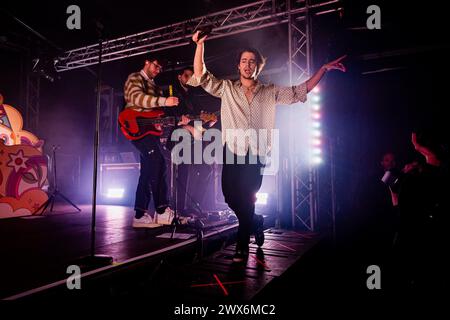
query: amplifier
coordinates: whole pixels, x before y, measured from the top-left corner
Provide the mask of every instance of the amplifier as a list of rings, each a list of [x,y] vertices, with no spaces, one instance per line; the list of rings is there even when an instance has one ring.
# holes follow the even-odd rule
[[[100,164],[100,169],[99,186],[101,202],[105,204],[117,204],[132,205],[134,204],[135,194],[140,172],[140,163],[106,163],[104,164]]]

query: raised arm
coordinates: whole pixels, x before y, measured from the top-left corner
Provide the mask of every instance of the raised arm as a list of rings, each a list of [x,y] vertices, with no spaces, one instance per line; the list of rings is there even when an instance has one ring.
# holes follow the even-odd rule
[[[196,43],[196,49],[194,59],[194,75],[188,80],[187,84],[191,86],[202,86],[203,89],[210,94],[216,97],[221,97],[223,93],[224,89],[224,80],[218,79],[214,77],[211,73],[207,71],[204,61],[204,42],[207,36],[205,36],[198,40],[199,30],[192,36],[192,40]]]
[[[198,38],[200,31],[196,31],[192,37],[192,40],[197,44],[194,59],[194,75],[199,78],[202,76],[205,69],[204,56],[204,42],[207,37],[207,36],[202,37],[204,38],[198,39]]]
[[[286,87],[274,86],[275,103],[287,105],[299,102],[306,102],[307,97],[307,93],[311,91],[320,81],[324,74],[329,70],[336,69],[345,72],[346,70],[344,66],[341,62],[346,56],[345,55],[337,59],[324,65],[309,79],[301,84],[290,87]]]
[[[417,134],[413,131],[411,138],[412,138],[412,142],[414,146],[415,150],[422,154],[425,157],[427,164],[438,167],[441,165],[441,160],[437,157],[436,153],[431,150],[427,147],[420,144],[417,140]]]
[[[327,71],[335,69],[344,72],[346,71],[345,66],[340,62],[347,56],[345,55],[337,59],[328,63],[323,65],[311,78],[306,81],[307,91],[308,92],[309,92],[314,89],[314,88],[320,81],[324,75]]]

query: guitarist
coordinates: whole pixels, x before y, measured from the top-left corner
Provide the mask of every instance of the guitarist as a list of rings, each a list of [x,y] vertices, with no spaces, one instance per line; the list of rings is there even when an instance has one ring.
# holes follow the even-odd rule
[[[191,89],[186,84],[193,74],[193,68],[187,67],[178,72],[176,79],[172,85],[170,85],[168,91],[164,94],[170,97],[171,96],[178,98],[179,103],[177,108],[166,108],[164,111],[167,116],[173,116],[182,119],[176,128],[183,128],[190,132],[194,136],[194,127],[188,123],[192,122],[188,117],[195,117],[199,116],[200,112]],[[173,149],[174,143],[170,138],[174,128],[171,130],[164,130],[164,138],[167,138],[167,145],[169,149]]]
[[[135,215],[132,226],[136,228],[150,228],[155,227],[161,224],[171,224],[174,213],[169,204],[167,178],[167,169],[165,159],[162,153],[162,147],[159,137],[151,135],[147,135],[141,139],[132,141],[133,145],[137,148],[140,154],[140,175],[136,192],[135,207]],[[139,72],[133,73],[128,76],[124,86],[124,95],[126,102],[126,108],[131,108],[141,112],[150,111],[154,108],[163,107],[174,107],[178,105],[179,101],[177,97],[164,97],[161,90],[155,83],[154,79],[162,71],[163,65],[162,60],[155,57],[149,57],[145,62],[143,69]],[[151,194],[153,194],[153,199],[156,212],[154,219],[148,214],[148,207],[150,202]]]
[[[188,115],[198,118],[202,112],[201,108],[193,92],[193,88],[187,85],[187,83],[193,75],[193,69],[190,67],[185,67],[178,72],[170,93],[179,99],[179,106],[168,111],[167,113],[176,116],[184,116]],[[177,168],[177,209],[182,215],[187,213],[187,207],[193,207],[189,198],[187,200],[187,193],[189,177],[200,165],[192,165],[194,162],[194,151],[193,144],[191,144],[191,162],[179,164]],[[192,140],[196,139],[200,139],[202,134],[201,129],[195,129],[191,124],[185,124],[182,117],[183,126],[180,126],[190,132]],[[217,117],[213,116],[211,121],[207,125],[209,128],[217,122]],[[169,136],[169,148],[173,147],[175,142],[171,141]],[[191,199],[198,202],[199,202],[199,199]],[[201,186],[196,186],[196,188],[201,188]]]

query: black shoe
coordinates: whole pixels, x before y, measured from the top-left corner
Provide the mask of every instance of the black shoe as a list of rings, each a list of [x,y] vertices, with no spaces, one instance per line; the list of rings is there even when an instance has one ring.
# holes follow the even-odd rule
[[[254,217],[255,221],[255,230],[254,234],[255,236],[255,240],[256,244],[260,247],[263,246],[265,240],[264,231],[264,220],[263,216],[259,215],[255,215]]]
[[[234,256],[233,257],[233,262],[238,263],[242,263],[247,262],[249,254],[248,251],[242,250],[237,250]]]

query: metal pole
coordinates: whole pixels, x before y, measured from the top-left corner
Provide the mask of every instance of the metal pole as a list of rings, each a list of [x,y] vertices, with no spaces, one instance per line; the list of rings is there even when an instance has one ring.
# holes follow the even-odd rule
[[[96,232],[96,213],[97,191],[98,163],[99,135],[100,119],[101,84],[102,68],[102,43],[103,41],[101,35],[100,27],[98,24],[99,42],[99,57],[98,61],[97,84],[96,118],[95,126],[94,143],[93,184],[92,205],[91,228],[91,237],[90,254],[77,260],[74,264],[78,264],[82,268],[93,268],[100,267],[112,264],[113,260],[111,256],[95,254]]]
[[[282,181],[283,174],[281,173],[281,178],[279,171],[276,175],[275,173],[275,181],[277,197],[276,206],[276,216],[275,227],[276,229],[280,229],[281,227],[281,210],[282,212],[281,203],[281,198],[282,192],[280,191],[281,185],[280,180]],[[281,172],[283,171],[283,166],[284,164],[282,162],[282,167]]]
[[[295,228],[296,224],[296,199],[295,174],[295,161],[294,142],[294,138],[293,134],[289,134],[289,174],[291,194],[291,220],[292,228]],[[292,23],[291,4],[290,0],[286,0],[287,4],[288,22],[288,62],[289,84],[291,87],[293,84],[293,72],[292,67],[293,63],[292,46]],[[289,107],[289,130],[293,130],[294,126],[293,121],[294,116],[294,112],[293,107]]]
[[[91,256],[95,255],[96,229],[96,213],[97,191],[98,162],[99,137],[100,115],[101,84],[102,68],[102,40],[100,37],[99,44],[99,55],[98,64],[97,87],[97,91],[96,114],[95,133],[94,138],[94,156],[93,179],[93,184],[92,207],[91,232]]]

